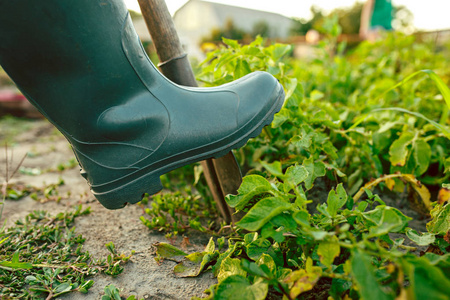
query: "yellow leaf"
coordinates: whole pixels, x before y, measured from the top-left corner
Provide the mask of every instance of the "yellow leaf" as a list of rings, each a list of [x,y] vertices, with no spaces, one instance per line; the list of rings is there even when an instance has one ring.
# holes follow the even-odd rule
[[[444,204],[445,202],[449,202],[450,198],[450,189],[445,188],[441,188],[438,194],[438,196],[437,200],[439,204]]]
[[[385,181],[385,183],[388,188],[388,189],[392,191],[394,189],[395,185],[395,180],[391,178],[387,178]]]

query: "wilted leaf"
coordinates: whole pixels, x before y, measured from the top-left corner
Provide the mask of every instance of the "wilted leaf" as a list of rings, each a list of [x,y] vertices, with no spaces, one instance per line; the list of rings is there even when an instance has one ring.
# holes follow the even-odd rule
[[[170,260],[178,262],[181,262],[185,256],[189,255],[188,254],[181,250],[167,243],[162,242],[158,242],[153,244],[153,246],[156,250],[157,258],[161,258]]]
[[[204,269],[207,266],[217,259],[219,256],[219,252],[215,250],[215,246],[213,238],[211,237],[204,251],[200,253],[193,253],[188,255],[184,257],[182,261],[174,267],[174,272],[176,276],[183,277],[194,277],[199,275]]]
[[[219,252],[215,251],[214,253],[209,253],[205,252],[199,253],[193,253],[186,256],[181,263],[177,264],[174,268],[174,274],[179,277],[195,277],[199,275],[203,271],[205,267],[212,263],[219,256]]]
[[[424,208],[428,213],[430,211],[432,207],[431,202],[431,196],[429,190],[416,179],[413,175],[407,174],[402,174],[402,178],[408,182],[412,188],[413,188],[420,198],[421,203],[418,203],[419,205],[424,207]]]
[[[206,247],[205,248],[204,252],[211,253],[215,251],[215,244],[213,238],[214,237],[211,237]]]
[[[420,198],[420,202],[416,203],[419,208],[423,208],[420,210],[424,210],[427,214],[431,208],[430,193],[427,188],[423,185],[416,179],[414,175],[408,174],[391,174],[372,180],[366,184],[358,191],[353,198],[355,202],[363,195],[366,190],[372,189],[380,183],[383,182],[387,182],[388,186],[393,188],[395,184],[392,178],[400,178],[409,183],[416,193]]]
[[[299,295],[304,292],[311,290],[320,278],[322,274],[322,270],[320,267],[316,267],[312,266],[312,260],[308,257],[306,264],[307,265],[305,269],[301,269],[294,271],[285,278],[284,281],[286,283],[290,286],[290,295],[291,299],[295,299]]]

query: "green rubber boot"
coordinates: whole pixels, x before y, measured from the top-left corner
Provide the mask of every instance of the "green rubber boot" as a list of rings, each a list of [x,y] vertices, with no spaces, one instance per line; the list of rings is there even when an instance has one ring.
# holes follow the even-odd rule
[[[273,115],[280,110],[284,100],[284,92],[277,80],[267,73],[261,72],[252,73],[234,82],[215,88],[187,88],[172,83],[161,74],[150,61],[144,51],[122,0],[80,0],[72,1],[50,0],[41,1],[29,0],[0,1],[0,64],[24,94],[64,135],[70,143],[81,167],[81,174],[86,178],[94,195],[106,208],[115,209],[140,201],[144,193],[154,194],[162,189],[160,176],[176,168],[211,157],[220,157],[235,148],[243,146],[249,138],[257,136],[273,119]]]

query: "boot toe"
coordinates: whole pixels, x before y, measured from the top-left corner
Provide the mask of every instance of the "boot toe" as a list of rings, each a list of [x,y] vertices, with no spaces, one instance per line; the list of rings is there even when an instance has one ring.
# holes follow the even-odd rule
[[[239,98],[239,104],[237,116],[237,120],[238,126],[246,126],[247,123],[256,123],[268,117],[269,113],[273,115],[273,110],[277,109],[277,111],[280,109],[284,99],[283,94],[283,90],[277,79],[268,73],[264,72],[254,72],[241,79],[241,81],[235,86],[234,90],[237,94]]]

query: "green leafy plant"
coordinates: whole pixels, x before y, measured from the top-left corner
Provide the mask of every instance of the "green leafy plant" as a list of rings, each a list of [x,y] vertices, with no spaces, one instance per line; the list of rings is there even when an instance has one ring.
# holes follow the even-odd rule
[[[450,150],[448,109],[449,97],[448,82],[450,78],[448,61],[425,44],[417,43],[413,38],[391,33],[381,43],[365,43],[346,53],[344,44],[336,43],[340,31],[334,19],[323,25],[327,36],[317,47],[317,57],[312,60],[296,60],[290,57],[291,46],[279,44],[264,46],[264,40],[260,38],[248,45],[240,45],[235,41],[223,39],[225,46],[209,53],[199,69],[197,78],[207,86],[221,85],[257,70],[271,72],[285,87],[286,99],[282,110],[277,114],[271,127],[236,152],[238,159],[246,173],[238,193],[227,197],[228,204],[245,215],[232,227],[231,236],[217,239],[218,249],[212,239],[204,251],[197,253],[186,253],[168,244],[157,243],[155,253],[159,263],[166,259],[179,262],[174,271],[177,276],[190,277],[211,270],[219,282],[207,290],[210,299],[244,298],[249,299],[311,299],[399,299],[409,297],[417,299],[447,299],[449,294],[450,230],[449,198]],[[412,222],[412,217],[429,220],[426,226],[418,226]],[[438,190],[438,201],[433,201]]]
[[[115,286],[111,284],[112,285],[105,286],[104,290],[105,294],[105,295],[102,296],[101,300],[121,300],[122,298],[120,295],[120,291]],[[127,296],[126,300],[137,300],[137,298],[133,295],[128,297]]]
[[[32,299],[45,295],[47,299],[52,299],[64,294],[76,291],[86,293],[94,283],[89,277],[103,271],[106,275],[116,276],[123,271],[122,265],[131,258],[122,254],[118,254],[113,244],[109,242],[106,246],[111,253],[106,259],[95,260],[88,252],[83,250],[82,245],[84,241],[83,237],[75,234],[74,221],[77,217],[89,214],[91,209],[79,206],[72,212],[66,212],[51,216],[43,211],[36,211],[26,216],[24,220],[17,221],[14,227],[0,229],[0,296],[9,298]]]
[[[150,207],[145,207],[144,210],[150,219],[143,216],[140,217],[141,222],[150,229],[155,229],[167,231],[167,237],[176,236],[185,232],[189,229],[212,233],[212,229],[219,226],[214,220],[218,218],[216,209],[211,199],[206,199],[197,194],[193,193],[191,188],[185,188],[185,193],[178,192],[170,193],[158,194],[151,197]],[[145,196],[141,202],[141,204],[145,205],[149,204],[149,196]],[[201,223],[200,219],[209,221]]]

